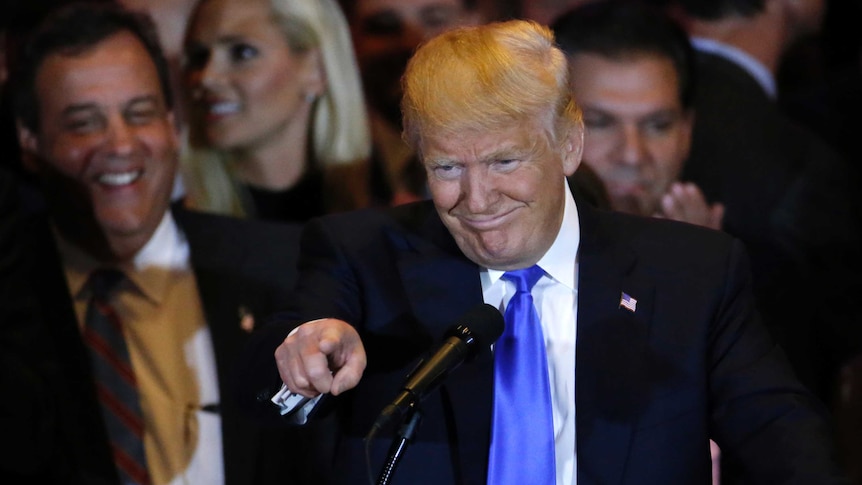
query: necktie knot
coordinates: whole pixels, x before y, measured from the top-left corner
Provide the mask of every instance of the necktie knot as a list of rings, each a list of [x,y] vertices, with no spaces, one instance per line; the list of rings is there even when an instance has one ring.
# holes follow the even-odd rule
[[[97,269],[91,273],[89,280],[89,286],[95,299],[103,301],[107,301],[110,292],[117,288],[125,276],[121,271],[114,269]]]
[[[544,274],[544,271],[537,265],[534,265],[527,268],[509,271],[503,274],[503,278],[513,282],[516,287],[516,292],[520,293],[523,292],[529,293],[538,281]]]

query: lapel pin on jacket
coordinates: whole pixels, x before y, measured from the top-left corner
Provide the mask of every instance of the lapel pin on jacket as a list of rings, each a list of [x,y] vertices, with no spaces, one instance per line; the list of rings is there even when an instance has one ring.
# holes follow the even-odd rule
[[[626,293],[622,291],[620,301],[619,308],[624,308],[629,311],[633,313],[636,311],[637,300]]]
[[[245,306],[242,305],[238,307],[238,313],[240,320],[240,327],[244,332],[250,333],[254,330],[255,322],[254,317],[251,311]]]

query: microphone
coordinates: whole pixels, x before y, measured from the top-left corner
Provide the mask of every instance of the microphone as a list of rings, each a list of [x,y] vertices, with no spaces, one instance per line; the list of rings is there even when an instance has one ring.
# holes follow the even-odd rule
[[[454,327],[447,332],[448,337],[431,357],[420,363],[408,377],[397,397],[383,409],[366,437],[368,441],[394,417],[403,415],[409,408],[425,398],[433,390],[456,368],[463,362],[474,357],[481,348],[487,348],[503,334],[504,322],[501,313],[493,306],[483,303],[465,313]]]

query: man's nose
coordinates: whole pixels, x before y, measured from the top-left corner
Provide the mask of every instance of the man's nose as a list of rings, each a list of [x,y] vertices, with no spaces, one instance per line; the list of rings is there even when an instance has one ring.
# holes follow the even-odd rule
[[[108,132],[108,145],[110,150],[113,155],[130,155],[134,150],[136,137],[135,132],[135,127],[132,126],[123,119],[111,120]]]
[[[622,136],[620,149],[621,151],[620,157],[622,162],[629,165],[638,165],[644,162],[646,150],[646,144],[643,135],[637,126],[625,126],[622,131]]]
[[[462,180],[462,185],[463,201],[466,205],[466,207],[471,213],[478,214],[486,212],[493,202],[495,197],[496,191],[493,182],[486,173],[476,173],[476,171],[467,170],[467,172]]]

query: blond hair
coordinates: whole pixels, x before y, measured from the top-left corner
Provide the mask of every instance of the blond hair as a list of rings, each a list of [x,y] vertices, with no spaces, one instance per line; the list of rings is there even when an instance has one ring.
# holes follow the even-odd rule
[[[348,26],[341,10],[334,0],[269,0],[277,24],[285,34],[288,43],[295,52],[305,52],[315,48],[319,50],[326,78],[326,88],[315,104],[312,116],[312,145],[316,160],[323,165],[347,163],[368,159],[371,149],[370,132],[359,73]]]
[[[310,123],[309,136],[313,163],[324,169],[334,166],[362,163],[370,157],[371,137],[360,77],[347,23],[335,0],[269,0],[274,23],[282,31],[289,46],[296,53],[304,53],[314,49],[318,49],[325,76],[324,92],[314,101]],[[183,172],[188,205],[194,208],[242,217],[249,216],[252,208],[249,197],[235,177],[232,157],[229,153],[206,146],[199,139],[203,135],[194,131],[191,136],[193,144],[183,158]]]
[[[549,138],[552,142],[562,141],[563,135],[581,124],[581,114],[569,88],[567,63],[564,54],[555,46],[553,34],[548,28],[531,21],[515,20],[452,30],[435,37],[419,48],[409,63],[402,82],[404,94],[402,102],[405,141],[420,151],[422,133],[432,132],[441,136],[469,131],[488,131],[510,126],[529,119],[546,119]]]

